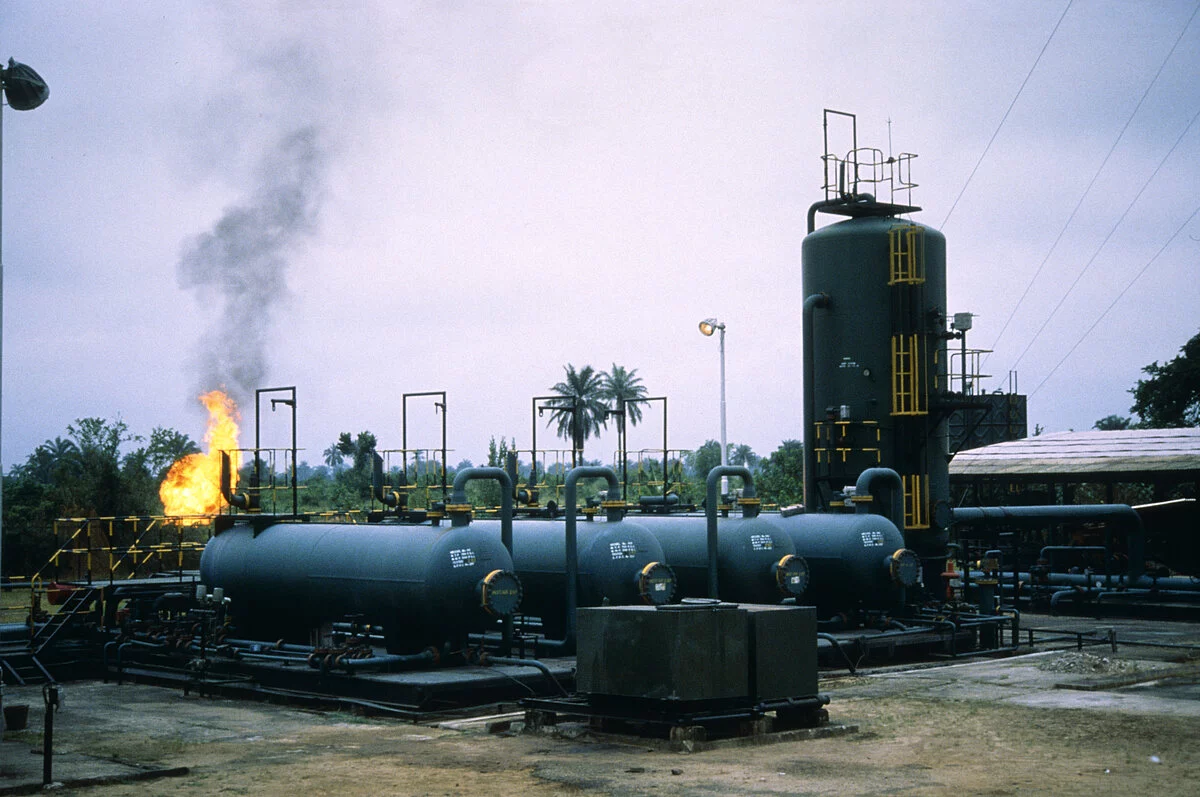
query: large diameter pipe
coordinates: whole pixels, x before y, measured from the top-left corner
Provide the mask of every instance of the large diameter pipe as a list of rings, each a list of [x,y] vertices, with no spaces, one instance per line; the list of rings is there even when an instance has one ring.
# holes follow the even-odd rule
[[[757,499],[752,475],[747,467],[722,465],[712,468],[706,480],[706,506],[708,574],[708,589],[710,598],[718,599],[718,523],[717,519],[718,483],[722,477],[739,476],[743,481],[743,500],[749,499],[747,506],[752,508],[751,518],[757,513]]]
[[[818,497],[816,486],[816,459],[814,427],[816,417],[815,392],[814,316],[817,309],[828,309],[832,307],[831,297],[825,293],[816,293],[806,298],[803,304],[802,318],[803,352],[802,379],[803,403],[804,475],[804,506],[807,511],[815,511]],[[811,217],[815,210],[810,210],[810,233],[812,224]]]
[[[378,453],[373,453],[372,486],[374,497],[384,505],[390,508],[396,508],[400,502],[400,495],[398,491],[385,491],[383,483],[383,459]]]
[[[501,541],[511,558],[513,549],[513,505],[514,481],[507,471],[498,467],[473,467],[460,470],[456,475],[450,500],[447,504],[447,510],[451,515],[452,525],[462,526],[469,525],[471,506],[466,495],[466,484],[473,480],[494,480],[500,482],[501,494]],[[503,617],[501,652],[506,655],[510,652],[513,636],[513,616],[509,614]]]
[[[1131,506],[1123,504],[1101,504],[1097,505],[1054,505],[1007,507],[960,507],[952,509],[952,518],[955,523],[970,523],[984,525],[996,525],[1013,524],[1028,526],[1047,522],[1058,523],[1074,520],[1084,521],[1089,520],[1106,522],[1122,527],[1126,533],[1129,562],[1127,578],[1131,584],[1141,577],[1144,565],[1144,530],[1140,516]]]
[[[855,508],[860,512],[868,512],[886,517],[899,529],[904,529],[904,495],[902,479],[897,472],[888,468],[869,468],[860,474],[856,483],[856,495],[869,495],[872,499],[869,505],[862,503]],[[879,496],[881,487],[888,499],[886,512],[875,509],[884,505]]]
[[[578,600],[577,498],[577,483],[582,478],[604,478],[608,483],[609,493],[608,508],[613,509],[618,502],[623,506],[620,490],[620,483],[615,473],[611,468],[600,466],[580,466],[570,469],[565,480],[565,494],[566,510],[565,525],[566,631],[563,643],[563,653],[574,652],[576,632],[576,615]]]
[[[231,506],[246,510],[250,509],[250,500],[248,495],[244,493],[234,493],[232,486],[232,468],[229,454],[225,451],[220,451],[220,473],[219,477],[221,494]]]
[[[473,467],[463,469],[457,472],[453,485],[453,490],[446,511],[453,513],[452,507],[459,508],[465,507],[465,512],[454,513],[460,517],[452,522],[457,525],[469,525],[471,506],[467,498],[465,490],[467,483],[473,480],[497,480],[501,486],[501,542],[511,555],[513,534],[513,481],[504,469],[497,467]]]

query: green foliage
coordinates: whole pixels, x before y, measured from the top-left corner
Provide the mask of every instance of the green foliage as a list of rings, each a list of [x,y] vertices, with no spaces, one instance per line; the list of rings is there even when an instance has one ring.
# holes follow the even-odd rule
[[[786,440],[770,455],[763,461],[756,483],[760,500],[784,506],[803,501],[803,484],[804,454],[803,443],[796,440]]]
[[[718,441],[709,439],[695,451],[687,455],[687,467],[690,475],[700,483],[704,484],[708,474],[712,469],[720,464],[721,460],[720,445]]]
[[[624,419],[628,420],[629,425],[635,425],[641,421],[643,414],[642,402],[636,401],[647,396],[647,390],[643,384],[641,378],[636,376],[637,369],[628,370],[614,363],[611,370],[600,374],[601,383],[600,396],[611,403],[611,408],[624,410]]]
[[[548,424],[557,423],[556,434],[563,439],[573,442],[573,447],[581,453],[587,439],[600,433],[607,425],[607,407],[604,394],[604,375],[597,372],[589,365],[577,371],[571,363],[564,367],[566,379],[555,384],[550,390],[561,396],[552,406],[552,416]]]
[[[142,436],[131,434],[125,422],[91,417],[80,419],[67,427],[67,438],[57,437],[38,446],[21,465],[15,466],[4,479],[5,563],[8,573],[30,574],[42,566],[53,551],[53,521],[60,517],[103,517],[158,514],[163,510],[158,497],[158,486],[169,467],[178,457],[200,450],[187,435],[161,427],[154,429],[147,445],[122,454],[127,444],[143,442]]]
[[[334,446],[342,457],[351,459],[351,467],[336,472],[328,497],[329,508],[338,511],[364,508],[371,499],[371,480],[374,455],[377,443],[376,435],[368,431],[363,431],[353,438],[349,432],[341,433]]]
[[[758,468],[761,461],[761,457],[755,453],[749,445],[744,444],[736,445],[730,444],[731,451],[729,453],[728,460],[731,465],[737,465],[746,467],[753,472]]]
[[[1113,414],[1100,419],[1095,422],[1093,427],[1095,430],[1106,431],[1125,430],[1131,428],[1132,423],[1132,419],[1128,417]]]
[[[500,484],[493,480],[474,480],[467,485],[467,494],[469,502],[478,507],[495,508],[500,505],[502,496]],[[515,450],[515,440],[511,444],[502,436],[499,443],[494,436],[489,439],[487,466],[504,468],[507,457],[509,452]]]
[[[1196,333],[1180,350],[1181,354],[1161,365],[1156,361],[1142,369],[1148,378],[1140,381],[1130,391],[1136,400],[1130,410],[1140,417],[1139,428],[1172,428],[1200,426],[1200,333]]]

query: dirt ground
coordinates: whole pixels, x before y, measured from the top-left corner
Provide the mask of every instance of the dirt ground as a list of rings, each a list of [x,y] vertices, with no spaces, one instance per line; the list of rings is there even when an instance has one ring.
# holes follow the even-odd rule
[[[465,794],[507,795],[790,794],[1006,795],[1025,793],[1194,795],[1200,776],[1200,694],[1192,666],[1136,653],[1092,658],[1053,653],[945,667],[882,672],[866,676],[824,679],[832,722],[857,724],[858,732],[842,736],[684,754],[591,740],[446,728],[194,696],[151,686],[80,683],[65,686],[65,704],[56,719],[56,749],[163,767],[188,766],[191,772],[183,777],[73,790],[98,797],[168,793],[183,795],[298,795]],[[9,688],[5,698],[33,703],[30,728],[41,727],[40,691]],[[40,736],[32,730],[6,736],[36,747]]]

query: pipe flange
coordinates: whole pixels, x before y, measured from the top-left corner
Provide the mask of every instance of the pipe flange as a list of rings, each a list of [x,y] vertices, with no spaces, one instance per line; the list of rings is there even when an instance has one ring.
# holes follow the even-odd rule
[[[677,585],[676,577],[672,569],[664,563],[652,561],[640,570],[638,577],[638,587],[640,596],[645,604],[657,606],[667,604],[673,598]]]
[[[496,569],[487,574],[479,583],[480,604],[484,611],[493,616],[506,617],[514,615],[520,605],[523,594],[522,585],[515,574],[507,570]]]
[[[807,589],[810,579],[810,571],[806,561],[802,556],[790,554],[780,559],[773,567],[776,583],[783,594],[793,597],[800,597]]]
[[[916,552],[906,548],[896,550],[888,560],[889,574],[893,582],[898,585],[907,588],[915,587],[919,582],[921,571],[921,561]]]

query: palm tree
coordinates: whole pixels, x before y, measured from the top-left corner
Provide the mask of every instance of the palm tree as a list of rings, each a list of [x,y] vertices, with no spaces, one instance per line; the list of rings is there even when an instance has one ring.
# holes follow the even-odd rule
[[[604,383],[603,375],[598,373],[589,365],[577,371],[572,363],[565,366],[566,379],[555,384],[551,390],[561,396],[552,407],[552,419],[547,423],[557,422],[556,434],[560,437],[572,441],[574,450],[582,453],[585,441],[607,426],[607,408],[602,391]]]
[[[623,418],[628,419],[630,425],[635,425],[642,420],[642,402],[637,400],[645,397],[648,391],[637,374],[637,369],[628,370],[614,363],[610,371],[600,374],[602,382],[601,397],[613,402],[615,410],[623,409],[625,414]]]
[[[325,449],[323,453],[324,461],[329,468],[334,471],[338,470],[344,463],[345,456],[340,450],[337,443],[334,444]]]

